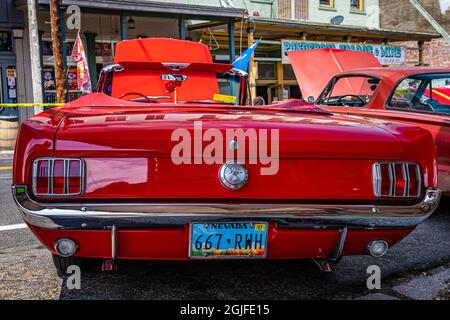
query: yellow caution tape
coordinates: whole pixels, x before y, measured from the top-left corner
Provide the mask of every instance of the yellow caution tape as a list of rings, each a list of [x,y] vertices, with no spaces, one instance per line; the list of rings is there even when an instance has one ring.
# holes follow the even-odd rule
[[[34,106],[40,107],[49,106],[56,107],[60,107],[66,105],[63,103],[7,103],[5,104],[0,104],[0,107],[36,107]]]
[[[218,101],[228,103],[235,103],[236,101],[236,97],[234,96],[219,94],[214,94],[213,99],[214,101]]]

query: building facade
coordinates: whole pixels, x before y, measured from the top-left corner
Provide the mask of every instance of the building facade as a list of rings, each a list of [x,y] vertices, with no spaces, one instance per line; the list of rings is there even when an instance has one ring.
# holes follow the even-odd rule
[[[335,25],[341,25],[339,24],[374,28],[380,28],[380,23],[379,16],[380,12],[379,7],[379,0],[278,0],[278,17],[282,19],[296,20],[300,20],[321,23],[327,23]]]
[[[17,66],[16,55],[18,51],[16,39],[22,37],[23,29],[23,19],[21,14],[16,9],[13,3],[13,0],[0,0],[0,103],[13,103],[17,102]],[[13,109],[1,108],[0,117],[13,116],[17,112]]]
[[[398,0],[394,1],[388,0],[380,0],[380,8],[384,14],[381,17],[381,28],[401,30],[411,32],[419,31],[432,32],[436,32],[431,25],[417,10],[408,0]],[[450,67],[450,43],[444,39],[440,38],[423,44],[423,58],[424,64],[431,66],[437,66]],[[444,1],[434,0],[421,0],[419,2],[446,31],[450,34],[450,5]],[[407,57],[408,65],[414,65],[418,64],[419,58],[419,53],[415,43],[406,41],[399,44],[409,48]]]
[[[112,63],[116,44],[123,39],[154,37],[167,37],[201,41],[209,46],[216,62],[231,62],[256,39],[262,40],[255,54],[253,91],[264,97],[268,103],[277,100],[302,96],[284,51],[288,45],[312,48],[334,45],[340,48],[355,48],[371,46],[394,46],[398,44],[412,46],[407,55],[418,53],[417,42],[427,43],[436,34],[397,32],[398,26],[386,23],[385,11],[395,11],[395,5],[386,8],[388,1],[378,0],[164,0],[151,1],[113,0],[91,0],[79,1],[60,0],[61,8],[60,19],[64,45],[61,49],[65,54],[65,64],[68,81],[67,85],[69,101],[82,95],[76,88],[76,67],[70,56],[78,28],[86,49],[93,86],[102,67]],[[28,0],[0,0],[1,5],[15,11],[7,16],[18,25],[8,27],[11,32],[12,51],[5,54],[0,51],[0,62],[3,55],[13,59],[17,66],[17,102],[55,102],[56,88],[48,0],[36,0],[36,14],[35,25],[30,26]],[[77,4],[80,9],[80,25],[75,29],[66,24],[73,14],[68,8],[70,4]],[[31,78],[33,66],[38,68],[38,81]],[[22,108],[24,119],[32,114],[33,110]],[[37,39],[33,39],[28,29],[36,29]],[[38,48],[38,55],[33,58],[32,49]],[[384,4],[382,16],[380,14],[380,3]],[[397,42],[412,39],[412,43]],[[38,90],[42,92],[41,96],[35,94]],[[2,80],[3,87],[8,80]]]
[[[187,39],[198,41],[199,36],[194,33],[189,34],[187,27],[194,22],[210,21],[223,24],[226,26],[234,24],[234,19],[240,19],[243,15],[243,9],[224,5],[219,1],[182,1],[178,0],[140,1],[117,0],[111,1],[70,1],[60,0],[60,28],[63,39],[63,53],[67,77],[68,100],[74,100],[82,94],[77,88],[76,64],[71,57],[72,48],[78,31],[84,44],[88,60],[92,84],[95,88],[98,74],[103,66],[113,63],[115,47],[118,42],[124,39],[129,39],[153,37],[163,37]],[[36,0],[35,15],[35,22],[29,20],[30,10],[28,1],[20,0],[7,0],[15,4],[15,10],[19,12],[20,18],[24,20],[22,50],[15,55],[22,59],[20,77],[24,83],[19,89],[18,102],[52,103],[56,102],[56,86],[51,32],[50,25],[49,0]],[[41,76],[38,89],[32,86],[38,82],[29,76],[32,72],[30,66],[38,65]],[[22,108],[21,120],[28,118],[32,114],[39,111],[39,109]],[[79,15],[69,9],[70,4],[75,3],[80,10]],[[28,29],[34,23],[31,29],[36,29],[38,37],[33,40]],[[32,48],[38,48],[38,56],[32,64]],[[79,25],[71,26],[73,15],[79,16]],[[37,99],[35,94],[37,90],[42,91],[41,98]],[[270,15],[270,4],[267,11]]]

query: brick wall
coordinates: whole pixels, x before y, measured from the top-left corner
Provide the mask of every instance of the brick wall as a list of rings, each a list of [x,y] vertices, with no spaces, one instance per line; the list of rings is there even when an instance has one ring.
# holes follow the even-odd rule
[[[436,32],[426,19],[414,8],[408,0],[380,0],[381,17],[381,28],[407,31],[432,32]],[[450,44],[442,39],[436,39],[424,45],[424,63],[433,66],[443,66],[450,67]],[[437,21],[450,33],[450,9],[442,13],[439,0],[419,0],[422,5],[433,17]],[[407,56],[408,66],[418,62],[418,50],[407,50]],[[406,42],[404,43],[397,43],[408,48],[417,48],[417,42]]]
[[[424,62],[432,66],[441,66],[450,67],[450,44],[446,41],[442,39],[437,39],[432,41],[428,44],[426,44],[426,48],[424,52]]]

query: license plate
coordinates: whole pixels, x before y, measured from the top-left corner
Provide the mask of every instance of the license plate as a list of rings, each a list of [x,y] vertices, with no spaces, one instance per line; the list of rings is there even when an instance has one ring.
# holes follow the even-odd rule
[[[218,223],[192,223],[191,228],[189,257],[194,258],[232,258],[236,257],[243,258],[262,258],[266,257],[268,224],[265,222],[243,222],[231,223],[222,222]]]

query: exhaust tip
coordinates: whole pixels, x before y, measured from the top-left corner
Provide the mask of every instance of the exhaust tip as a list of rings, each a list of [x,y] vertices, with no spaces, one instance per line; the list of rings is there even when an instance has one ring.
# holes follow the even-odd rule
[[[54,246],[57,253],[62,257],[69,257],[73,255],[77,250],[78,249],[78,245],[74,240],[67,238],[61,238],[56,241]]]
[[[384,240],[375,240],[368,243],[366,248],[368,253],[369,254],[374,257],[380,257],[384,255],[385,255],[388,250],[389,246],[387,242]]]

